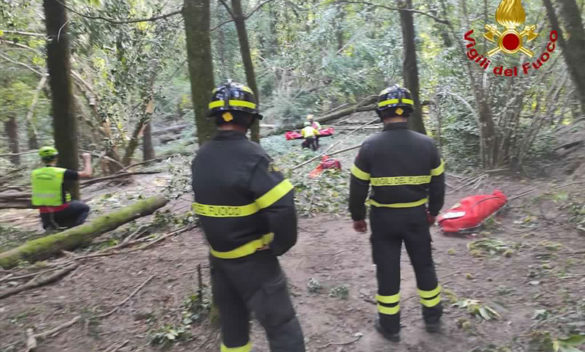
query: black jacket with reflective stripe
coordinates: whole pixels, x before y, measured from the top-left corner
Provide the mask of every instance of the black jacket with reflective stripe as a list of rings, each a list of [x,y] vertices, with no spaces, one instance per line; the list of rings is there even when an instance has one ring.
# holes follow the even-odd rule
[[[370,137],[363,143],[353,165],[350,187],[350,211],[353,220],[363,220],[366,215],[365,201],[371,184],[372,188],[370,199],[377,203],[409,207],[407,203],[417,203],[428,197],[428,207],[430,214],[436,216],[444,204],[444,165],[432,139],[422,134],[409,130],[406,123],[392,123],[385,126],[384,131]]]
[[[224,216],[209,216],[199,215],[204,232],[211,247],[216,251],[227,252],[254,240],[267,233],[274,232],[274,240],[269,246],[275,255],[282,255],[296,243],[297,235],[297,221],[294,203],[294,190],[289,190],[286,194],[273,197],[269,206],[250,215],[240,216],[225,216],[226,215],[237,215],[237,211],[229,210],[231,206],[252,205],[260,198],[283,183],[283,175],[277,171],[270,158],[259,144],[249,141],[242,132],[231,131],[219,131],[215,137],[201,147],[192,163],[192,185],[196,203],[201,204],[203,208],[214,205],[214,214],[219,214]]]

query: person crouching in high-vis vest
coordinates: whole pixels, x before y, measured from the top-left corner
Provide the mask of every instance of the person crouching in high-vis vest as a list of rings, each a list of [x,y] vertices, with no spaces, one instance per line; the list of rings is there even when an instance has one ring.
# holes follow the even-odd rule
[[[82,178],[88,178],[92,176],[92,172],[91,157],[89,153],[82,154],[84,161],[84,171],[78,171],[57,167],[56,166],[58,159],[58,151],[52,147],[42,147],[39,151],[39,155],[45,166],[34,170],[31,175],[32,191],[32,206],[39,208],[42,225],[45,230],[50,231],[62,228],[68,228],[80,225],[85,222],[90,210],[89,206],[82,202],[75,200],[71,201],[71,196],[65,190],[63,185],[65,181],[73,181]]]
[[[321,124],[318,121],[314,120],[314,116],[313,114],[309,114],[306,118],[310,125],[318,132],[316,136],[315,137],[315,143],[318,149],[319,145],[319,139],[320,135],[319,132],[322,128]]]
[[[304,125],[305,127],[301,130],[301,134],[304,139],[304,143],[303,141],[302,146],[304,148],[309,148],[315,151],[318,149],[317,139],[319,135],[319,131],[316,129],[307,121]]]
[[[384,337],[392,341],[399,341],[400,321],[400,262],[401,248],[403,241],[414,268],[424,322],[428,332],[438,332],[442,313],[441,294],[432,257],[429,226],[433,224],[444,202],[444,163],[441,159],[432,139],[407,128],[407,118],[413,110],[413,101],[408,90],[396,85],[382,91],[378,98],[377,112],[384,124],[384,131],[370,137],[363,143],[351,171],[350,195],[349,206],[355,230],[359,232],[367,232],[365,202],[371,185],[372,189],[369,199],[366,203],[370,205],[371,243],[378,284],[377,302],[378,318],[374,326]]]
[[[286,278],[279,264],[278,257],[295,245],[297,238],[297,222],[293,186],[277,169],[270,158],[259,144],[249,141],[245,134],[255,120],[262,118],[257,109],[255,96],[251,89],[243,85],[229,81],[215,89],[209,107],[209,115],[215,119],[219,131],[214,138],[202,145],[192,163],[192,183],[195,201],[192,208],[199,217],[210,248],[210,259],[213,299],[219,309],[222,337],[221,352],[248,352],[252,350],[252,343],[249,338],[251,312],[266,331],[271,352],[305,352],[303,334],[289,295]]]

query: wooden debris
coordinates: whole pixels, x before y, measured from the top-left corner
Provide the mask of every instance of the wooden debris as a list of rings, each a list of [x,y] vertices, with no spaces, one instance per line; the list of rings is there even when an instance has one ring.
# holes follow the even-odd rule
[[[72,271],[79,265],[74,264],[66,267],[48,276],[43,278],[41,274],[36,276],[26,284],[22,285],[9,289],[0,292],[0,299],[13,295],[26,290],[46,285],[54,282],[60,279]]]

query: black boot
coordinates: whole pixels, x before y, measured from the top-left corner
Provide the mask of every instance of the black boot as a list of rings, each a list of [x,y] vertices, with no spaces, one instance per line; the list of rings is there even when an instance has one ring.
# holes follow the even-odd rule
[[[441,322],[441,317],[443,312],[443,308],[441,302],[436,306],[431,308],[423,307],[423,319],[425,323],[425,330],[430,333],[436,333],[440,332]]]
[[[389,332],[382,327],[380,323],[379,318],[377,317],[374,324],[376,329],[379,333],[383,335],[383,337],[390,341],[395,342],[399,342],[400,340],[400,335],[399,331],[393,333]]]

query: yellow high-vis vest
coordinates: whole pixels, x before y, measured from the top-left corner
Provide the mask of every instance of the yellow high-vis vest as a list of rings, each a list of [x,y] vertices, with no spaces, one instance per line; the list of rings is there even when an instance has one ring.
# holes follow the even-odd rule
[[[64,176],[66,169],[62,168],[46,166],[48,167],[39,168],[34,170],[31,175],[32,191],[32,206],[59,206],[64,204],[62,187],[63,185]],[[67,201],[70,201],[70,195],[67,193]]]

